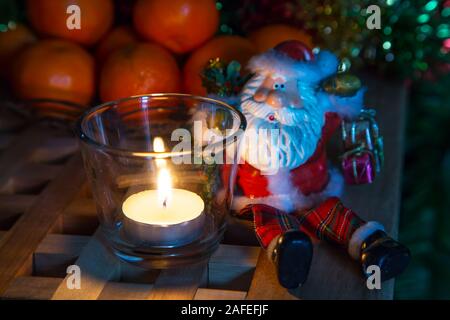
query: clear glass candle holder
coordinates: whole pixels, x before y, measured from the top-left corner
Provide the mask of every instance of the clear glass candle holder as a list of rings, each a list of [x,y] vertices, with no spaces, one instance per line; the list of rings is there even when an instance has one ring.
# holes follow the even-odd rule
[[[104,104],[86,112],[77,124],[77,134],[81,142],[81,149],[87,174],[97,206],[98,215],[102,232],[116,255],[126,261],[150,268],[167,268],[206,260],[218,246],[222,238],[231,204],[240,141],[246,126],[245,117],[237,110],[222,102],[206,98],[180,94],[156,94],[129,98]]]

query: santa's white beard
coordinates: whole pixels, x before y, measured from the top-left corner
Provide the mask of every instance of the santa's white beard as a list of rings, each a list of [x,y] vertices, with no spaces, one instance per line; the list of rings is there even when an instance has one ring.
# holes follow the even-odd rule
[[[243,112],[247,120],[247,129],[244,136],[243,146],[241,157],[247,162],[256,168],[262,171],[263,174],[275,174],[281,169],[293,170],[303,164],[312,156],[315,151],[320,138],[325,119],[323,110],[317,105],[315,97],[312,95],[302,97],[303,108],[292,108],[286,107],[279,109],[275,109],[264,103],[259,103],[253,100],[253,97],[247,93],[246,99],[242,101],[241,106]],[[268,121],[269,115],[274,115],[276,121]]]

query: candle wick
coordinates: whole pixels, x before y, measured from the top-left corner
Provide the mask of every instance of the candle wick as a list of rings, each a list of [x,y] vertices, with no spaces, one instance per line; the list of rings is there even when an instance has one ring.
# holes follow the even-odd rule
[[[166,208],[167,206],[167,198],[165,198],[163,202],[163,207]]]

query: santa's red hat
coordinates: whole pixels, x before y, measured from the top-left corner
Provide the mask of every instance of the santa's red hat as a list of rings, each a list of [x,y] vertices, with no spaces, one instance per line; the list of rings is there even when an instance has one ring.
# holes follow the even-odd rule
[[[264,53],[254,57],[248,62],[248,67],[251,72],[256,74],[269,75],[275,74],[289,78],[295,77],[305,82],[316,83],[336,73],[338,66],[338,59],[335,55],[328,51],[321,51],[316,55],[302,42],[294,40],[290,40],[279,44],[274,48]]]

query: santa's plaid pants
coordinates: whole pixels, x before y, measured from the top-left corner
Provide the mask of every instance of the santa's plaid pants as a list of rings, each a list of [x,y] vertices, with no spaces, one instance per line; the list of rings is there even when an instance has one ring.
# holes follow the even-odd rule
[[[319,239],[323,239],[342,246],[347,247],[353,233],[366,222],[357,216],[354,212],[343,205],[339,198],[333,197],[328,199],[315,208],[307,211],[288,213],[264,204],[256,204],[250,205],[241,210],[240,215],[247,216],[253,215],[254,224],[257,237],[262,247],[267,248],[270,243],[274,238],[283,233],[290,230],[299,230],[304,232],[313,238]]]

